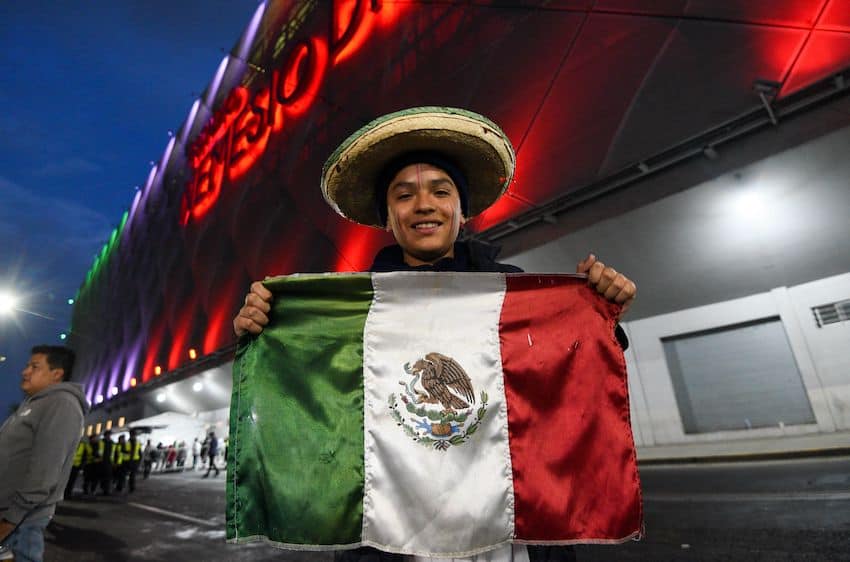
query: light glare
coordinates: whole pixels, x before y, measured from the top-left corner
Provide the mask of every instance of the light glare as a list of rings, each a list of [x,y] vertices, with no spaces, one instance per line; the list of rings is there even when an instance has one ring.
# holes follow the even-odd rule
[[[3,291],[5,292],[0,292],[0,315],[10,315],[14,311],[17,304],[17,298],[11,293]]]

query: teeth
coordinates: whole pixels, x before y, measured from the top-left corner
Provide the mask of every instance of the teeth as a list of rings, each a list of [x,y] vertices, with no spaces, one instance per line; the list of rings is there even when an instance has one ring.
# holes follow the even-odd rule
[[[430,223],[420,223],[415,225],[414,228],[419,229],[421,229],[434,228],[438,226],[438,223],[432,222],[428,222]]]

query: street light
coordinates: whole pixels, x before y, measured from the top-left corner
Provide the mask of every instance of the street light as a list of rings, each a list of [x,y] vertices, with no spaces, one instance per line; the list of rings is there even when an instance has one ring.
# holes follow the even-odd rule
[[[2,291],[4,292],[0,292],[0,315],[11,315],[16,308],[18,301],[16,296],[10,292]]]

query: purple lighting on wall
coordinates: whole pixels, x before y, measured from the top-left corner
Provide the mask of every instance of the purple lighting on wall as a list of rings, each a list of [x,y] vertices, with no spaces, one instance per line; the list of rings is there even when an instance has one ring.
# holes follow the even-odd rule
[[[230,55],[226,55],[222,60],[215,74],[213,79],[208,88],[204,103],[208,107],[213,107],[217,93],[223,79],[227,67],[231,58]]]
[[[238,59],[246,60],[250,53],[250,49],[253,44],[253,42],[266,8],[266,2],[262,2],[255,11],[238,44],[235,55]]]
[[[128,223],[132,222],[133,219],[140,200],[143,191],[139,190],[135,192],[135,193],[128,217]]]
[[[180,143],[185,146],[189,135],[193,128],[201,103],[201,99],[196,99],[193,104],[181,130],[179,137]]]
[[[138,368],[139,368],[138,361],[141,348],[141,341],[137,341],[131,345],[128,354],[126,365],[122,379],[121,386],[122,390],[127,390],[131,388],[130,379],[134,377]]]
[[[112,398],[117,393],[117,383],[121,362],[118,356],[113,362],[110,372],[109,378],[105,388],[106,392],[105,393],[108,399]],[[116,393],[113,393],[113,389],[116,389]]]
[[[173,152],[174,147],[176,142],[176,137],[171,137],[167,145],[162,157],[160,161],[159,169],[162,170],[162,173],[165,173],[166,168]]]
[[[148,176],[147,180],[145,184],[144,191],[145,195],[147,196],[151,189],[157,173],[158,166],[154,165],[151,169]]]

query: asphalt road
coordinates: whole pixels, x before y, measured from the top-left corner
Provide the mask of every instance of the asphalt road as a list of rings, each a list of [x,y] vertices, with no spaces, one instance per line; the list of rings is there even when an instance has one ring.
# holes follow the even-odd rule
[[[578,561],[742,560],[747,562],[795,560],[828,561],[850,560],[850,456],[774,461],[641,466],[646,530],[644,540],[613,546],[578,546]],[[47,533],[46,561],[137,561],[182,560],[205,561],[234,560],[331,561],[331,554],[282,551],[263,544],[229,545],[224,542],[224,477],[202,479],[199,473],[156,474],[146,481],[141,481],[134,495],[74,499],[61,503]]]

